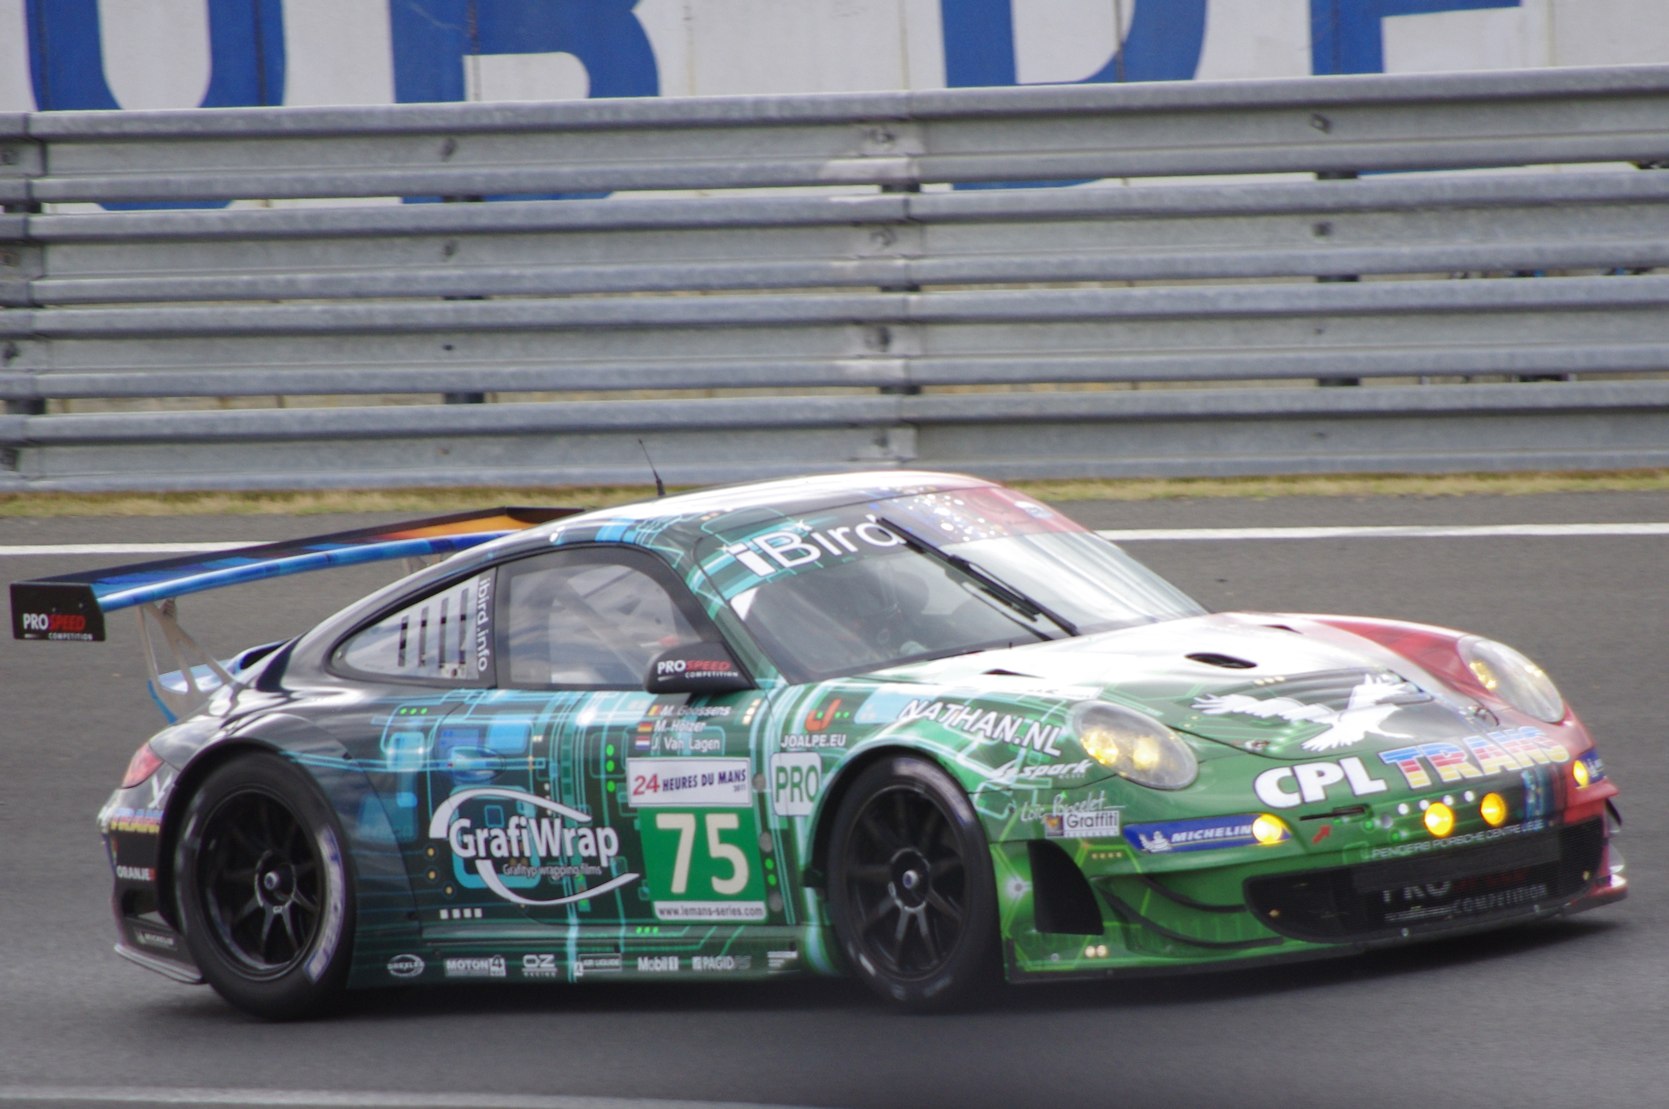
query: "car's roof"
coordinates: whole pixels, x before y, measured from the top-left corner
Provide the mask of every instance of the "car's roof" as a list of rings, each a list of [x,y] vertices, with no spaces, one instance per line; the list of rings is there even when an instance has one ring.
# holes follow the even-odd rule
[[[506,534],[462,552],[455,557],[373,593],[324,622],[301,638],[296,653],[300,658],[325,652],[346,630],[362,622],[368,614],[429,588],[448,576],[478,568],[502,557],[516,558],[552,545],[624,544],[657,550],[676,566],[688,557],[700,538],[749,521],[751,516],[787,516],[902,496],[996,486],[993,482],[961,474],[899,470],[816,475],[724,486],[584,512]]]
[[[993,486],[992,482],[966,475],[939,472],[899,470],[829,474],[762,481],[707,489],[588,512],[547,526],[543,531],[585,529],[592,526],[699,518],[711,522],[714,518],[764,509],[793,513],[894,496]]]

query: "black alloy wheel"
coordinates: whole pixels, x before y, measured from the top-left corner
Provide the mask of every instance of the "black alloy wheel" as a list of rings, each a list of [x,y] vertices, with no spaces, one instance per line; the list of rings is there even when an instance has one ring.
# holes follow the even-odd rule
[[[201,881],[208,915],[222,950],[253,976],[273,977],[291,968],[309,947],[322,921],[323,879],[317,846],[282,800],[252,792],[237,795],[223,802],[205,821]]]
[[[941,1009],[965,1005],[999,978],[995,897],[989,851],[974,808],[956,782],[932,762],[909,756],[894,756],[865,769],[839,805],[831,843],[829,901],[837,937],[852,969],[882,996],[909,1009]]]
[[[189,949],[210,984],[238,1008],[271,1019],[287,1019],[315,1012],[338,993],[346,976],[353,921],[352,899],[341,835],[335,820],[310,779],[295,766],[272,754],[242,756],[212,772],[189,802],[176,856],[178,906]]]

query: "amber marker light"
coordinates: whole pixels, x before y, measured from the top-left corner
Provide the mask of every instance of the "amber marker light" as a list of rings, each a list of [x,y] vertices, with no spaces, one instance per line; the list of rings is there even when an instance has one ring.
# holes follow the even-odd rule
[[[1261,814],[1254,819],[1252,826],[1252,834],[1257,843],[1264,846],[1269,846],[1281,843],[1289,837],[1290,833],[1284,822],[1271,814]]]
[[[1480,814],[1487,825],[1492,828],[1499,828],[1507,821],[1509,813],[1507,802],[1500,794],[1491,792],[1485,795],[1480,804]]]
[[[1480,816],[1489,827],[1498,828],[1507,822],[1507,799],[1498,793],[1485,793],[1484,798],[1477,808]]]
[[[1435,838],[1445,838],[1453,832],[1455,825],[1455,813],[1450,806],[1442,802],[1433,802],[1424,812],[1424,825]]]
[[[1585,788],[1592,782],[1592,772],[1585,759],[1577,759],[1572,762],[1572,776],[1577,788]]]

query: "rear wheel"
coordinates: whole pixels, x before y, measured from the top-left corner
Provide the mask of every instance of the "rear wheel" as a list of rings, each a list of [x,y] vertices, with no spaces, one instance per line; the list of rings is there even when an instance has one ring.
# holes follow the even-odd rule
[[[907,755],[883,760],[863,771],[837,809],[831,844],[828,902],[837,938],[852,969],[878,994],[907,1008],[927,1010],[962,1006],[999,981],[998,933],[992,868],[985,836],[969,800],[954,780],[933,763]]]
[[[255,754],[240,757],[211,772],[188,803],[174,859],[179,917],[191,953],[211,986],[238,1009],[269,1019],[289,1019],[316,1013],[336,998],[346,980],[354,920],[352,892],[338,824],[310,777],[277,755]]]

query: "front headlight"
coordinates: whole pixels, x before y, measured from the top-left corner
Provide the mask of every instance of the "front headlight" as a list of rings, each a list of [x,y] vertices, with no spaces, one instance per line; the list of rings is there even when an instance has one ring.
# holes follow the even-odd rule
[[[1176,790],[1190,785],[1197,777],[1198,765],[1193,752],[1174,732],[1159,721],[1145,714],[1113,704],[1098,701],[1081,703],[1074,707],[1070,720],[1071,731],[1086,753],[1102,765],[1138,784],[1157,789]]]
[[[1566,716],[1566,703],[1553,682],[1541,668],[1521,653],[1501,643],[1469,636],[1458,645],[1461,657],[1481,685],[1513,708],[1546,722],[1557,723]]]

